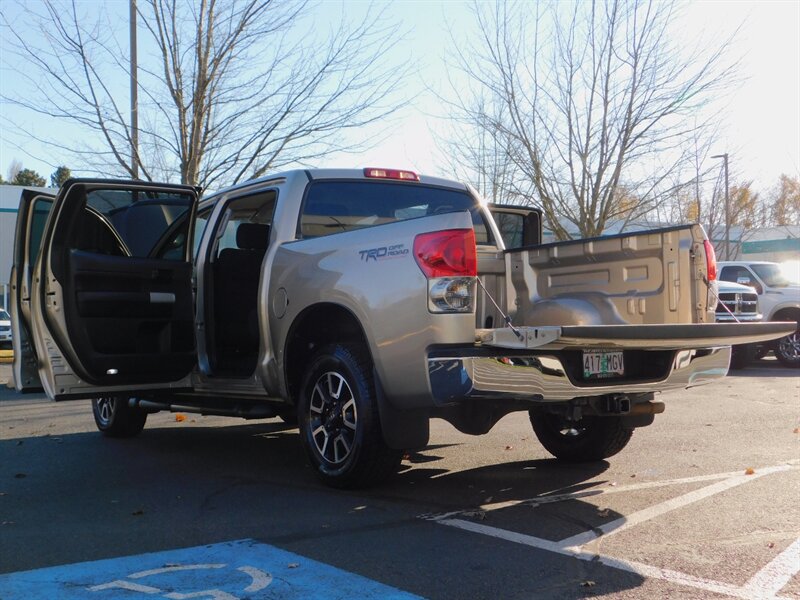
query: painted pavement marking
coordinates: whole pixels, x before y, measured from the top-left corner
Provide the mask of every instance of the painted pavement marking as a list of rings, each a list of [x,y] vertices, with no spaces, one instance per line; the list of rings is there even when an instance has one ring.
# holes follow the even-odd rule
[[[552,495],[545,495],[526,500],[489,504],[479,507],[484,512],[520,505],[537,505],[621,492],[705,481],[717,482],[660,503],[605,524],[598,528],[580,533],[559,541],[554,541],[490,526],[460,518],[475,512],[474,508],[439,514],[421,515],[421,518],[459,529],[576,558],[580,560],[598,562],[603,565],[655,579],[660,579],[676,584],[748,600],[765,600],[783,597],[777,595],[793,576],[800,572],[800,538],[794,542],[754,576],[742,587],[629,560],[612,557],[593,551],[597,541],[662,515],[767,475],[798,469],[797,460],[786,464],[763,468],[750,475],[744,475],[741,471],[645,483]]]
[[[67,565],[0,575],[0,597],[4,600],[95,600],[150,598],[219,600],[304,599],[362,598],[372,600],[419,600],[419,597],[352,573],[252,540],[239,540],[231,542]]]

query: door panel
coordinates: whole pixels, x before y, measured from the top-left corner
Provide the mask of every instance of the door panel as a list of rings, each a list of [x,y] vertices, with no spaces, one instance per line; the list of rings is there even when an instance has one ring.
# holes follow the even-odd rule
[[[46,392],[55,399],[77,398],[125,389],[130,391],[187,388],[189,375],[196,361],[189,238],[197,200],[196,190],[187,186],[103,180],[70,180],[56,199],[52,219],[48,225],[34,290],[34,310],[37,347],[45,350]]]
[[[24,392],[42,391],[42,386],[38,371],[38,361],[32,338],[30,297],[32,268],[37,259],[47,219],[52,208],[54,196],[31,190],[23,190],[17,216],[13,264],[10,279],[11,287],[10,298],[12,329],[12,344],[14,351],[13,368],[15,387],[17,391]]]

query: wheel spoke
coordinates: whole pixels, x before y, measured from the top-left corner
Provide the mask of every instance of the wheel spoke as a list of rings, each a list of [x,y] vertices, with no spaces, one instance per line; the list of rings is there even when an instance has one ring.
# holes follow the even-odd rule
[[[318,382],[315,386],[309,406],[310,410],[321,415],[325,401],[325,393],[322,388]],[[315,404],[315,400],[317,401]]]
[[[335,400],[338,400],[340,397],[344,383],[344,379],[336,373],[328,373],[328,382],[330,397]],[[334,383],[334,376],[337,379]],[[337,388],[334,390],[334,386]]]
[[[357,419],[355,400],[351,398],[342,408],[342,421],[344,425],[350,429],[355,431],[356,427],[356,417]]]

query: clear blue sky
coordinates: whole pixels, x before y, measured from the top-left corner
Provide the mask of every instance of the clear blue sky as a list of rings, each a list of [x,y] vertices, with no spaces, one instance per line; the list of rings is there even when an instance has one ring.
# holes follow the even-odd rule
[[[797,0],[775,1],[712,1],[690,2],[674,26],[674,35],[688,41],[722,39],[741,26],[732,52],[742,57],[741,74],[745,81],[721,109],[726,118],[717,153],[729,152],[734,179],[756,179],[756,189],[765,189],[775,183],[781,173],[800,176],[800,4]],[[436,134],[446,132],[447,124],[442,108],[430,89],[441,89],[441,82],[446,78],[445,59],[450,47],[450,29],[468,36],[472,23],[467,6],[461,2],[426,2],[374,3],[371,9],[379,11],[407,31],[405,38],[392,49],[390,59],[400,62],[410,62],[417,69],[403,87],[408,100],[390,122],[380,124],[375,131],[384,131],[386,139],[370,150],[361,153],[332,156],[326,159],[324,166],[386,166],[410,168],[424,173],[448,176],[447,166],[436,143]],[[51,158],[51,152],[37,143],[19,139],[9,134],[11,122],[32,123],[31,117],[4,104],[0,106],[0,172],[4,176],[14,158],[47,177],[62,160]],[[328,1],[317,7],[319,21],[356,18],[369,8],[367,3]],[[4,67],[0,72],[0,94],[4,94],[15,85],[14,79]],[[2,48],[7,42],[7,32],[0,30],[0,65],[5,66],[9,56]],[[57,139],[62,130],[50,125],[48,130]],[[119,0],[112,7],[127,10],[127,2]],[[80,165],[68,164],[76,173],[80,173]]]

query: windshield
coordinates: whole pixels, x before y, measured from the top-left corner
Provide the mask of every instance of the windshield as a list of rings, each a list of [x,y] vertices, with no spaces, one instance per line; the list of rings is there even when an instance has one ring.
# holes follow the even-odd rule
[[[760,264],[756,265],[751,265],[753,269],[766,285],[770,287],[785,287],[791,285],[797,285],[798,281],[792,281],[781,268],[779,264]]]
[[[10,320],[10,317],[9,313],[2,309],[0,309],[0,321],[3,321]]]

